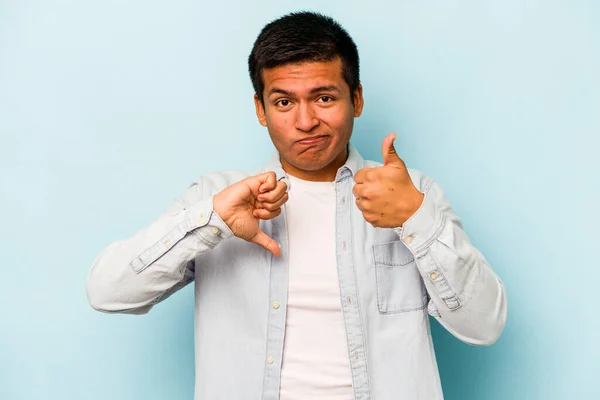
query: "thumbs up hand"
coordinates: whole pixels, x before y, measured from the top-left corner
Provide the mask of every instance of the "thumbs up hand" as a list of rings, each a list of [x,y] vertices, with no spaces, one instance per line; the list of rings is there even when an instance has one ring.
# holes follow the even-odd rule
[[[396,135],[392,133],[385,137],[382,146],[383,166],[372,168],[364,168],[356,172],[354,179],[356,183],[353,190],[357,206],[362,212],[365,220],[375,227],[388,228],[400,227],[418,210],[424,198],[424,194],[415,187],[409,175],[406,165],[397,154],[393,144]]]

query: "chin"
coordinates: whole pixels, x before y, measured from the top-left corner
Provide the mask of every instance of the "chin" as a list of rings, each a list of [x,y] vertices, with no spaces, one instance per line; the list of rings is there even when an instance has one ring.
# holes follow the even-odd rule
[[[328,165],[315,164],[311,164],[309,165],[305,165],[307,166],[301,165],[300,165],[296,167],[305,171],[319,171],[325,168]]]
[[[332,149],[328,149],[329,151],[312,152],[307,152],[299,154],[295,154],[294,152],[288,153],[288,157],[284,155],[285,160],[295,168],[304,171],[313,172],[323,170],[335,162],[339,155],[335,151],[331,152]]]
[[[289,162],[289,159],[288,162],[289,163],[295,168],[305,171],[317,171],[322,169],[326,166],[321,163],[307,162]]]
[[[303,170],[310,171],[316,171],[321,170],[325,168],[331,164],[335,160],[335,156],[334,158],[325,160],[321,159],[313,160],[308,159],[306,160],[298,160],[298,162],[294,164],[295,167]]]

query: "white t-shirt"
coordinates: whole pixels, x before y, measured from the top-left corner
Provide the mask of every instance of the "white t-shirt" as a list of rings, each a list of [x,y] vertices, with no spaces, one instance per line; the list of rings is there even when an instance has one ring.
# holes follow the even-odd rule
[[[326,399],[331,400],[350,400],[354,397],[344,322],[342,312],[336,258],[336,234],[335,229],[336,195],[334,182],[309,182],[288,175],[291,186],[285,212],[289,238],[289,284],[285,334],[281,374],[280,400]]]

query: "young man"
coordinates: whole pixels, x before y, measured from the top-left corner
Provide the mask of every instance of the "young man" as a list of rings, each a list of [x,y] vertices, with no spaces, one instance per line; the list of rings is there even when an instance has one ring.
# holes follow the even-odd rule
[[[255,93],[254,99],[258,121],[267,128],[277,152],[264,168],[254,174],[227,171],[207,173],[194,182],[162,216],[130,238],[109,245],[94,262],[86,287],[91,307],[104,312],[142,314],[190,282],[195,282],[195,305],[196,399],[378,399],[443,399],[430,331],[429,314],[460,340],[475,345],[490,345],[498,339],[506,321],[507,303],[504,286],[479,251],[470,242],[441,189],[431,178],[406,167],[393,148],[394,134],[386,136],[382,145],[384,164],[364,160],[350,143],[354,119],[362,113],[363,101],[357,48],[347,32],[333,19],[314,13],[292,13],[265,26],[256,40],[248,62]]]

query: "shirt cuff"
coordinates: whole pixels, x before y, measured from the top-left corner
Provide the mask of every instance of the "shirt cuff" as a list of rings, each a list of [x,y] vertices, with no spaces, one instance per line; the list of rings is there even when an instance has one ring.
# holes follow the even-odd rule
[[[394,229],[406,246],[415,254],[420,253],[433,243],[441,234],[445,221],[445,217],[441,210],[437,207],[429,193],[425,193],[425,196],[421,205],[417,211],[400,227]]]
[[[189,232],[193,232],[199,240],[211,247],[214,247],[222,241],[235,235],[227,225],[213,209],[213,196],[202,200],[193,206],[188,210],[187,223]]]

